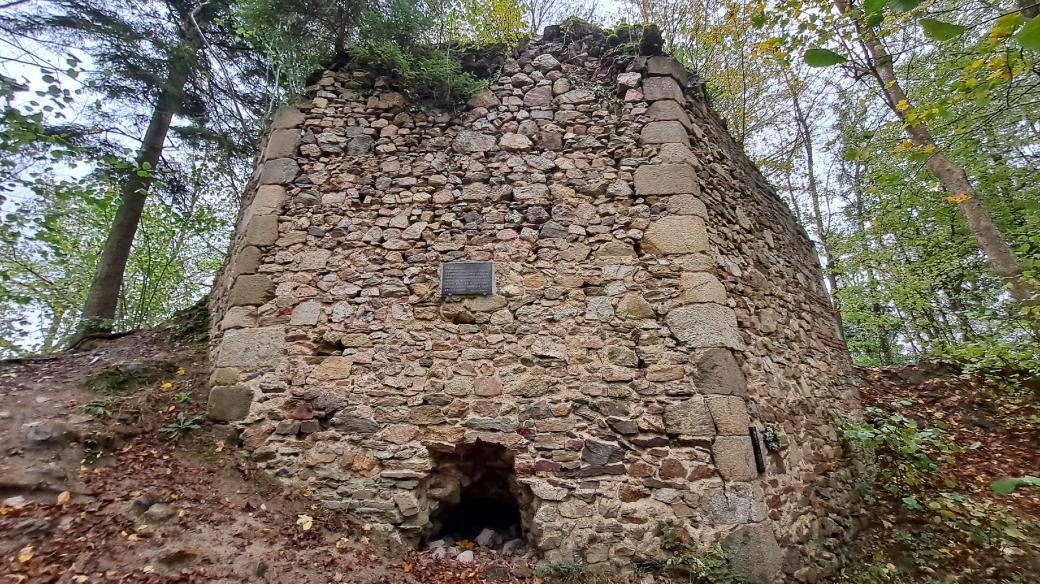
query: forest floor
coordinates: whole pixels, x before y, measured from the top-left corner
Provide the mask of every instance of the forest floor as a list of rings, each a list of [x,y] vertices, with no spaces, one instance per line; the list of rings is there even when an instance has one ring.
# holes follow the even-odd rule
[[[55,355],[0,362],[0,583],[162,582],[429,583],[521,581],[532,576],[526,560],[480,552],[472,565],[433,558],[430,554],[387,550],[370,539],[371,532],[321,508],[304,492],[279,486],[233,460],[218,428],[205,423],[205,341],[183,324],[135,333]],[[985,515],[981,525],[998,516],[1002,537],[962,541],[918,511],[910,510],[894,494],[863,487],[877,508],[875,523],[862,534],[861,562],[847,570],[846,582],[912,583],[933,581],[1014,582],[1014,565],[1028,567],[1037,557],[1034,540],[1013,545],[1016,532],[1030,538],[1029,529],[1014,526],[1040,519],[1040,489],[1020,488],[1010,495],[998,495],[989,488],[993,479],[1038,473],[1037,409],[991,398],[989,386],[969,383],[941,370],[866,370],[865,404],[893,411],[892,402],[924,425],[941,425],[950,441],[969,446],[942,469],[946,476]],[[568,584],[591,580],[574,571],[565,578]],[[922,494],[916,504],[928,510],[930,503]]]

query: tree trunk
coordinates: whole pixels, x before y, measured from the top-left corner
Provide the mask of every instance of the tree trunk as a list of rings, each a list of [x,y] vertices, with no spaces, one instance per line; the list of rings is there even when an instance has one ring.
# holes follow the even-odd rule
[[[872,67],[889,107],[904,124],[905,130],[914,146],[930,152],[926,165],[957,205],[978,245],[983,252],[990,267],[1008,286],[1012,297],[1024,310],[1027,320],[1034,331],[1040,331],[1040,319],[1034,312],[1040,304],[1040,296],[1035,286],[1024,278],[1022,268],[1006,240],[976,196],[976,192],[965,170],[950,160],[936,144],[929,128],[922,121],[906,122],[906,113],[914,110],[895,74],[892,58],[873,30],[863,25],[850,11],[846,0],[834,0],[839,12],[846,14],[854,22],[863,45],[870,56]]]
[[[1018,0],[1021,15],[1026,18],[1033,18],[1040,14],[1040,0]]]
[[[190,21],[182,23],[181,30],[184,37],[178,50],[181,54],[171,57],[168,62],[169,70],[168,76],[161,89],[149,123],[136,158],[136,170],[130,173],[120,190],[121,204],[112,223],[82,315],[81,333],[108,332],[112,330],[126,266],[145,204],[173,117],[181,108],[184,90],[189,76],[197,63],[201,40]]]
[[[814,221],[826,264],[825,274],[830,290],[830,295],[833,305],[837,308],[837,299],[836,295],[838,287],[834,271],[834,260],[827,237],[821,209],[819,191],[814,169],[814,157],[812,135],[806,116],[801,107],[797,89],[789,78],[787,82],[792,99],[795,116],[801,136],[806,158],[806,172],[808,183],[808,191],[811,199]]]

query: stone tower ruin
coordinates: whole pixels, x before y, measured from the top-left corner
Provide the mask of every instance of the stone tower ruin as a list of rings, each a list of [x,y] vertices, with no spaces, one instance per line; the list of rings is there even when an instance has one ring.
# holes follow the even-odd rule
[[[410,546],[442,536],[446,526],[495,521],[548,560],[626,566],[661,553],[656,532],[662,521],[731,550],[733,568],[753,582],[818,581],[841,566],[841,543],[856,533],[849,468],[833,424],[836,415],[857,410],[849,357],[824,288],[813,244],[709,108],[701,81],[668,56],[625,56],[615,37],[575,22],[481,65],[493,69],[488,88],[457,108],[436,109],[407,99],[390,80],[348,64],[323,73],[301,103],[277,113],[247,192],[229,258],[212,294],[211,416],[239,430],[244,453],[275,477],[310,490],[315,498]]]

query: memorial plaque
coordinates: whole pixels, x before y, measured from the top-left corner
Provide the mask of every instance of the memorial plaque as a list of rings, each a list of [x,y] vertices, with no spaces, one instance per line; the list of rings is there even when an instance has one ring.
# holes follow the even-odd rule
[[[479,296],[492,295],[494,291],[494,267],[493,262],[477,261],[466,261],[464,262],[450,262],[441,264],[441,290],[442,296]]]

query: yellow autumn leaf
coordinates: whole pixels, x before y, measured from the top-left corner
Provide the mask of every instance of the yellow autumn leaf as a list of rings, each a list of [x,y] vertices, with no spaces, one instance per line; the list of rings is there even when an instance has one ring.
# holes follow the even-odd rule
[[[346,549],[349,545],[349,539],[346,537],[341,537],[335,542],[335,547],[340,550]]]
[[[963,68],[964,73],[971,73],[975,72],[979,70],[983,67],[985,63],[984,59],[981,58],[974,61]]]
[[[475,542],[467,539],[462,539],[455,543],[460,549],[467,550],[471,550],[476,546]]]
[[[968,89],[972,89],[976,88],[978,84],[978,80],[972,77],[973,78],[967,78],[963,80],[964,84]]]
[[[413,568],[413,564],[409,563],[405,563],[402,567],[403,572],[408,573],[412,572]]]
[[[18,559],[19,563],[24,564],[28,562],[32,559],[34,550],[32,546],[25,546],[19,551],[17,559]]]
[[[906,99],[904,99],[899,101],[896,105],[896,109],[901,112],[906,111],[910,109],[910,105]]]
[[[71,493],[68,491],[62,491],[57,497],[57,504],[63,506],[67,505],[70,501],[71,497]]]
[[[966,201],[970,198],[967,194],[960,194],[948,196],[944,199],[947,203],[955,205],[960,204]]]
[[[313,518],[308,515],[302,514],[298,516],[296,524],[300,526],[303,531],[309,531],[313,526]]]
[[[168,382],[164,382],[160,387],[161,389],[165,391],[170,389],[171,387],[172,389],[172,383]]]
[[[184,376],[186,373],[186,369],[185,371],[184,367],[179,367],[176,372],[176,375],[180,376]]]

